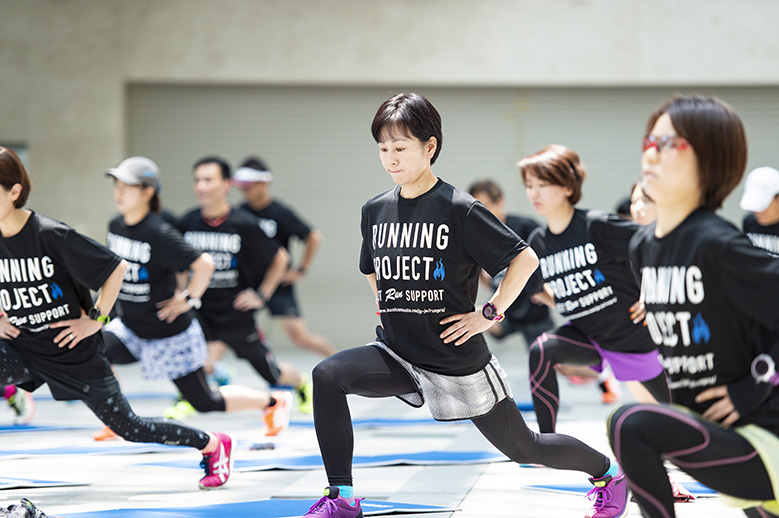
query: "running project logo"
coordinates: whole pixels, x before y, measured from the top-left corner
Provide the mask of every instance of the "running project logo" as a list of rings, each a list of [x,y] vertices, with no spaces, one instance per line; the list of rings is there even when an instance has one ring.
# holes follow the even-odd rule
[[[439,258],[438,262],[436,263],[436,267],[433,273],[433,278],[439,281],[443,281],[445,277],[445,270],[442,258]]]

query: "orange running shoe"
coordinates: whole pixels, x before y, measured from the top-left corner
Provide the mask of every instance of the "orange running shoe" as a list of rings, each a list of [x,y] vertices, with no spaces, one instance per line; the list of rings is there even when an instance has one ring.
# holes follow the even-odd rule
[[[92,438],[96,441],[107,441],[119,439],[121,437],[111,430],[108,426],[104,426],[101,430],[97,432],[92,434]]]
[[[275,391],[270,394],[276,401],[276,404],[265,409],[264,414],[264,422],[266,429],[265,436],[275,436],[286,430],[289,424],[290,410],[293,398],[291,393],[283,391]]]
[[[618,394],[612,389],[611,384],[611,380],[606,380],[602,382],[602,387],[605,389],[602,395],[602,400],[603,404],[612,404],[616,403],[619,399]]]

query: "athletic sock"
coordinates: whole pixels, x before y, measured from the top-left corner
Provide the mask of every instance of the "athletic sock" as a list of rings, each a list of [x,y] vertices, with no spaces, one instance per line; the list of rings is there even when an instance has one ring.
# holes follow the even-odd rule
[[[353,486],[336,486],[339,490],[339,495],[344,498],[348,500],[353,498],[354,494]]]
[[[600,479],[609,475],[613,477],[617,476],[620,470],[619,466],[616,460],[607,459],[609,462],[609,467],[606,471],[601,474],[597,476],[591,477],[594,479]]]

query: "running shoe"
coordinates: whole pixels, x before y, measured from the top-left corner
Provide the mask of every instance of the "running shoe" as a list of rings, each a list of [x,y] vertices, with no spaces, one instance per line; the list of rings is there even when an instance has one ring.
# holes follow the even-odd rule
[[[265,433],[266,436],[275,436],[286,430],[289,424],[290,410],[292,403],[292,396],[289,392],[283,391],[274,391],[269,394],[276,400],[276,404],[268,407],[264,410],[264,422],[266,430]]]
[[[616,403],[619,399],[619,395],[613,390],[611,380],[607,379],[601,383],[602,395],[602,400],[603,404],[612,404]]]
[[[218,387],[231,384],[232,377],[232,369],[224,362],[218,361],[214,363],[212,373],[207,376],[207,382],[211,385]]]
[[[181,421],[197,413],[197,410],[186,400],[180,397],[162,413],[164,417]]]
[[[313,414],[313,387],[311,383],[308,379],[304,378],[301,384],[295,388],[295,392],[298,403],[298,409],[301,413],[308,414]]]
[[[675,480],[669,474],[669,481],[671,485],[673,496],[674,502],[680,503],[684,503],[693,501],[697,498],[695,496],[677,481]]]
[[[615,478],[610,475],[606,475],[602,477],[589,479],[594,486],[587,494],[587,498],[593,501],[593,507],[585,514],[585,518],[621,518],[627,516],[629,508],[630,493],[625,476],[620,470]]]
[[[331,518],[363,518],[360,502],[363,498],[356,498],[352,505],[345,499],[339,495],[339,488],[331,486],[324,489],[324,496],[312,506],[304,517],[311,517],[315,516]]]
[[[32,502],[25,498],[21,498],[20,504],[14,504],[9,506],[4,510],[0,510],[0,516],[5,516],[17,518],[47,518],[47,515],[40,509],[35,506]]]
[[[104,426],[101,430],[92,434],[93,440],[98,441],[108,441],[120,439],[121,437],[110,429],[108,426]]]
[[[14,423],[20,425],[25,425],[31,423],[34,417],[35,411],[35,404],[31,393],[14,386],[13,394],[8,397],[6,401],[15,414]]]
[[[212,453],[204,456],[199,466],[205,470],[205,476],[199,480],[199,489],[214,489],[222,486],[226,483],[230,476],[233,464],[233,457],[232,455],[235,443],[229,435],[221,433],[214,433],[219,443],[216,450]]]

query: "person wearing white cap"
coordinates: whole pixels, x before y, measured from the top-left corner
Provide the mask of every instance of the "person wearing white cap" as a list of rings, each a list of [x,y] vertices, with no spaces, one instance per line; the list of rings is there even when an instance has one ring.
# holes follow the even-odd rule
[[[759,167],[750,172],[745,182],[745,186],[740,205],[742,209],[751,212],[744,217],[742,224],[743,230],[755,245],[766,250],[773,255],[779,255],[779,170],[771,167]]]
[[[245,202],[240,208],[251,213],[260,219],[260,226],[267,235],[289,251],[289,241],[294,237],[304,242],[304,250],[300,264],[295,269],[290,264],[279,286],[267,304],[271,315],[280,319],[287,335],[296,346],[316,352],[326,357],[336,352],[328,339],[309,330],[301,314],[294,292],[294,286],[310,268],[322,239],[321,233],[300,219],[297,214],[273,196],[269,187],[273,176],[266,164],[258,158],[247,158],[237,170],[233,178],[233,184],[242,191]]]
[[[128,441],[188,446],[202,451],[205,474],[198,485],[202,490],[223,486],[230,476],[233,441],[227,434],[209,433],[170,420],[138,417],[129,405],[104,355],[103,328],[110,320],[109,316],[128,270],[128,263],[103,245],[79,233],[67,225],[24,207],[31,189],[30,178],[19,157],[10,149],[0,146],[0,254],[6,269],[10,267],[25,274],[0,275],[0,304],[4,312],[0,319],[0,379],[32,391],[46,383],[56,401],[80,400],[104,423]],[[97,291],[97,298],[93,301],[90,291]]]
[[[159,192],[161,185],[158,166],[146,157],[130,157],[105,174],[114,180],[113,200],[120,214],[110,221],[108,236],[108,247],[127,262],[128,268],[118,295],[118,304],[121,316],[111,320],[104,329],[105,356],[112,365],[141,362],[143,377],[147,379],[170,379],[183,396],[198,412],[230,412],[246,410],[258,410],[264,414],[268,435],[276,435],[287,426],[289,411],[286,401],[288,394],[280,392],[270,394],[240,385],[229,385],[212,390],[207,383],[203,367],[207,358],[207,347],[205,335],[192,310],[198,308],[215,269],[214,260],[209,254],[196,250],[184,240],[180,233],[159,214],[160,205]],[[107,440],[117,437],[109,427],[92,436],[97,440]],[[177,276],[183,280],[177,287]]]
[[[217,345],[231,347],[238,357],[247,360],[257,372],[271,385],[288,385],[293,386],[300,406],[304,411],[311,407],[311,386],[307,379],[289,362],[277,362],[264,335],[255,323],[254,311],[263,308],[276,289],[287,267],[289,254],[261,230],[257,218],[243,210],[234,210],[227,197],[231,186],[231,172],[226,160],[210,155],[199,160],[193,165],[194,188],[198,206],[183,215],[177,224],[185,239],[193,248],[210,254],[215,260],[216,270],[197,310],[199,320],[211,348]],[[213,363],[207,362],[206,373],[213,374]]]

